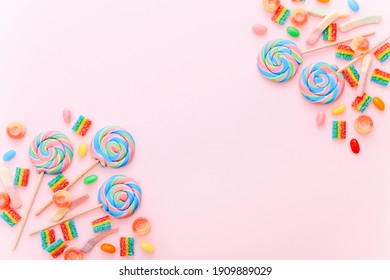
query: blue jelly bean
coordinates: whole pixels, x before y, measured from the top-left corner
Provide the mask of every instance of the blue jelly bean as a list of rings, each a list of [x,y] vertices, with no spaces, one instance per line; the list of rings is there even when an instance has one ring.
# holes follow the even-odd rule
[[[3,161],[9,161],[15,157],[16,156],[16,152],[15,150],[11,150],[7,152],[3,155]]]
[[[358,12],[360,8],[358,3],[354,0],[348,0],[348,4],[351,10],[355,12]]]

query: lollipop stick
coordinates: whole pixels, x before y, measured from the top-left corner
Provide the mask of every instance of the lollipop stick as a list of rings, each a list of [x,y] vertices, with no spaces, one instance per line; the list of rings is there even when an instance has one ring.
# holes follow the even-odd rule
[[[339,44],[349,41],[353,40],[356,37],[366,37],[374,34],[377,32],[370,32],[359,36],[354,35],[356,36],[350,37],[345,39],[330,43],[326,44],[303,51],[302,52],[303,55],[308,53],[312,52],[329,47]]]
[[[102,204],[98,204],[98,205],[86,210],[84,210],[65,219],[63,219],[57,222],[53,223],[50,225],[35,231],[30,233],[30,235],[33,235],[39,233],[40,231],[48,229],[60,224],[64,222],[68,221],[84,214],[94,210],[102,207],[103,206]]]
[[[35,199],[39,188],[41,184],[41,182],[43,178],[44,172],[40,172],[39,175],[37,183],[34,191],[33,196],[28,206],[26,214],[24,219],[22,222],[20,230],[17,236],[16,242],[15,242],[13,250],[15,250],[17,247],[21,236],[28,218],[30,212]]]
[[[383,44],[390,39],[390,36],[389,36],[383,40],[375,45],[366,52],[362,54],[361,54],[339,69],[338,70],[337,72],[341,72],[355,63],[359,60],[361,59],[367,54],[371,52]]]
[[[97,160],[94,162],[86,169],[72,181],[70,182],[68,186],[64,188],[64,190],[68,190],[75,184],[84,176],[97,165],[99,164],[99,161]],[[49,201],[37,211],[35,215],[37,216],[39,215],[53,203],[51,199],[50,201]]]

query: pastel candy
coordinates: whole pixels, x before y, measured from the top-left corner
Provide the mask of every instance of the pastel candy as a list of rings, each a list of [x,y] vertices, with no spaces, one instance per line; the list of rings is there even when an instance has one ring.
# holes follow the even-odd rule
[[[95,159],[99,160],[101,166],[105,167],[118,168],[122,167],[130,163],[134,155],[135,149],[135,143],[133,137],[127,131],[120,127],[114,126],[108,126],[99,130],[94,137],[91,144],[90,150],[92,155]]]
[[[310,102],[318,104],[329,104],[335,101],[342,95],[344,88],[345,81],[342,74],[335,71],[335,68],[328,64],[323,62],[319,62],[310,65],[305,68],[302,72],[299,85],[302,95]]]
[[[29,153],[30,159],[33,164],[37,169],[38,173],[43,172],[50,174],[58,174],[67,169],[72,161],[73,155],[73,147],[69,139],[63,134],[59,132],[55,131],[50,131],[41,133],[34,139],[29,148]]]
[[[98,200],[102,205],[103,209],[107,212],[112,216],[116,218],[124,218],[132,215],[136,211],[139,206],[141,202],[142,192],[137,182],[133,179],[124,175],[114,175],[107,180],[100,188],[98,194]]]
[[[265,25],[259,24],[256,24],[252,25],[252,30],[255,34],[260,36],[265,34],[267,31],[267,27]]]
[[[351,10],[355,12],[358,12],[360,8],[358,3],[354,0],[348,0],[348,4]]]
[[[9,161],[13,159],[16,155],[16,151],[14,150],[10,150],[6,152],[3,156],[3,161]]]
[[[280,39],[278,40],[272,40],[266,43],[261,50],[258,55],[257,60],[257,65],[260,72],[264,77],[270,80],[275,82],[282,83],[287,81],[294,77],[298,69],[299,65],[303,62],[303,58],[302,53],[298,46],[294,42],[287,40]]]
[[[63,118],[65,122],[65,123],[69,124],[71,121],[71,112],[69,108],[65,108],[63,112]]]

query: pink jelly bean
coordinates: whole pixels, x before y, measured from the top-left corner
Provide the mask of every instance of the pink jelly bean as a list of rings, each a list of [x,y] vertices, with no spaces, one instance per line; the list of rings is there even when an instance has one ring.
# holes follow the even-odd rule
[[[322,111],[320,111],[317,115],[316,119],[316,123],[318,126],[322,126],[324,124],[325,120],[325,113]]]
[[[252,27],[252,31],[257,35],[264,35],[267,31],[267,27],[261,24],[254,24]]]
[[[71,112],[69,108],[65,108],[63,112],[63,118],[65,122],[69,124],[71,121]]]

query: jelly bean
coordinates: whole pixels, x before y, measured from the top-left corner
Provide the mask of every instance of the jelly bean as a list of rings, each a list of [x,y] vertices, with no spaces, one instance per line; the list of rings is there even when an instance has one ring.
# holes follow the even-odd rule
[[[8,136],[14,139],[20,139],[24,137],[26,132],[26,128],[25,127],[22,123],[18,122],[12,122],[7,126],[6,131]]]
[[[339,115],[345,112],[346,108],[346,106],[344,105],[339,105],[332,109],[332,114],[335,115]]]
[[[140,218],[135,219],[132,225],[132,227],[133,231],[136,235],[141,236],[145,235],[150,232],[151,226],[149,220],[143,217],[138,217]]]
[[[385,108],[385,103],[378,97],[374,97],[373,99],[373,103],[377,109],[383,111]]]
[[[64,259],[67,260],[82,260],[83,258],[83,252],[80,250],[74,247],[69,247],[65,249],[64,255]]]
[[[78,151],[78,155],[81,157],[87,156],[86,155],[88,151],[88,144],[86,142],[82,142],[79,146]]]
[[[252,25],[252,30],[256,35],[260,35],[260,36],[265,34],[267,31],[267,27],[261,24],[256,24]]]
[[[114,254],[116,251],[115,245],[114,247],[112,244],[107,243],[103,243],[100,247],[102,251],[106,252],[107,253]]]
[[[291,26],[287,27],[287,32],[290,36],[295,37],[299,37],[300,35],[300,34],[299,30]]]
[[[154,251],[155,250],[153,245],[147,242],[141,242],[140,247],[144,250],[149,253],[153,253]]]
[[[322,111],[320,111],[317,115],[316,119],[316,123],[318,126],[322,126],[324,124],[325,120],[325,113]]]
[[[356,139],[352,138],[354,139],[351,139],[350,144],[351,150],[354,152],[352,153],[358,154],[360,151],[360,147],[359,143]]]
[[[9,161],[15,157],[16,156],[16,152],[15,150],[11,150],[7,152],[3,155],[3,161]]]
[[[98,178],[97,175],[90,175],[83,179],[84,184],[91,184],[95,182],[95,180],[96,182]]]
[[[9,195],[5,192],[0,192],[0,210],[2,210],[6,208],[7,208],[10,203],[10,199]]]
[[[366,115],[362,115],[355,120],[355,122],[354,126],[357,132],[364,134],[369,133],[373,128],[373,121],[370,117]]]
[[[327,3],[331,0],[316,0],[319,2],[323,3]]]
[[[52,199],[55,205],[60,208],[65,208],[71,205],[71,196],[69,192],[65,190],[59,190],[54,193]]]
[[[360,8],[358,3],[354,0],[348,0],[348,4],[351,10],[355,12],[358,12]]]
[[[63,112],[63,118],[66,124],[67,123],[69,124],[71,121],[71,112],[69,108],[65,108]]]

